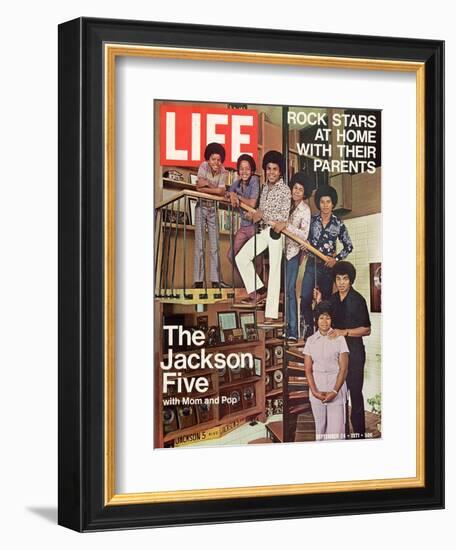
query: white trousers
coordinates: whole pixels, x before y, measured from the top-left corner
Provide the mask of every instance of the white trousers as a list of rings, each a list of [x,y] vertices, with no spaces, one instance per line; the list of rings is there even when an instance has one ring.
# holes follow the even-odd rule
[[[312,413],[315,421],[316,441],[328,439],[330,440],[337,439],[345,439],[345,403],[341,403],[331,404],[333,403],[323,404],[320,400],[311,400]]]
[[[347,392],[346,383],[344,382],[337,395],[330,403],[324,404],[318,399],[311,394],[310,399],[313,414],[315,422],[316,436],[316,440],[333,439],[345,439],[346,404],[347,398]],[[335,387],[338,371],[332,372],[322,372],[315,370],[313,372],[315,383],[319,391],[330,391]]]
[[[260,289],[264,286],[256,272],[253,260],[258,255],[268,248],[269,251],[269,273],[265,316],[276,319],[278,318],[280,288],[281,274],[281,265],[283,246],[283,237],[276,239],[270,238],[270,228],[268,227],[252,238],[243,246],[235,258],[236,264],[248,294]]]

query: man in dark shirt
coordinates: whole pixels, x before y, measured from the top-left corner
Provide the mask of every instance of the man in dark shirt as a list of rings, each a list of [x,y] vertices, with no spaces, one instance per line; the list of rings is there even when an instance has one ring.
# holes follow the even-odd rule
[[[356,438],[365,438],[365,424],[364,401],[362,391],[364,378],[365,350],[362,338],[371,334],[371,325],[365,298],[352,287],[356,276],[356,269],[350,262],[340,261],[333,268],[333,275],[337,290],[330,298],[333,310],[332,324],[334,328],[329,338],[333,338],[344,335],[349,349],[349,361],[347,378],[346,382],[350,394],[351,410],[351,421],[354,432],[351,437]],[[321,293],[317,289],[314,294],[318,303],[321,299]]]

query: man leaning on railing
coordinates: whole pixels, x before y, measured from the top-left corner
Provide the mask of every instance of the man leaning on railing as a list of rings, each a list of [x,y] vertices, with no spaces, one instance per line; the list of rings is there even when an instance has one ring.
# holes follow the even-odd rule
[[[249,240],[236,256],[236,263],[249,297],[242,300],[242,305],[261,306],[266,302],[265,325],[276,325],[278,319],[283,243],[283,236],[274,230],[275,223],[286,222],[289,216],[291,197],[290,189],[283,179],[284,169],[284,157],[279,151],[269,151],[264,155],[262,165],[266,178],[266,183],[263,187],[260,198],[259,209],[254,213],[249,214],[252,220],[259,223],[260,232]],[[269,271],[267,295],[265,300],[266,290],[263,283],[256,273],[253,261],[256,255],[261,254],[265,249],[269,249]]]
[[[195,233],[194,288],[203,288],[203,283],[205,267],[204,262],[204,233],[207,225],[210,250],[210,274],[213,288],[226,288],[230,286],[223,282],[220,275],[220,265],[218,249],[219,245],[219,231],[218,222],[214,201],[207,199],[199,199],[195,211]],[[206,146],[204,154],[205,160],[199,167],[196,189],[201,192],[219,197],[225,195],[228,178],[228,173],[223,164],[225,157],[225,150],[223,146],[217,143],[211,143]]]

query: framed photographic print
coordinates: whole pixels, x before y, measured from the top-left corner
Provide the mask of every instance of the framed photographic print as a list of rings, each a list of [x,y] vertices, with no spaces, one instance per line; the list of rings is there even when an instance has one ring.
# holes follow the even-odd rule
[[[237,322],[237,315],[236,311],[227,311],[223,312],[217,312],[218,323],[220,331],[221,343],[225,342],[225,331],[236,329],[238,327]]]
[[[254,360],[254,371],[256,376],[261,376],[262,374],[262,362],[261,358],[255,357]]]
[[[59,26],[59,524],[80,531],[85,531],[443,508],[443,259],[444,43],[436,40],[319,34],[292,31],[79,18]],[[305,337],[304,346],[279,346],[267,328],[279,318],[288,338],[292,330]],[[325,381],[319,374],[318,347],[322,340],[338,347],[328,368],[336,376]],[[254,486],[247,468],[182,469],[182,452],[191,463],[257,464]],[[226,331],[244,330],[258,325],[259,339],[220,343]],[[240,196],[236,223],[229,223],[234,210],[226,195],[230,188]],[[306,460],[307,469],[268,467],[272,459],[281,465]],[[184,72],[193,79],[189,89],[174,86]],[[264,286],[265,308],[249,311]],[[305,376],[304,355],[311,357],[313,382]],[[204,186],[196,190],[190,176],[204,172]],[[268,255],[263,272],[255,270],[255,256]],[[304,266],[299,265],[300,248],[308,249]],[[253,369],[257,377],[244,377],[242,368]],[[305,442],[295,435],[306,425]],[[321,294],[312,308],[313,288]],[[382,277],[369,266],[385,267]],[[323,417],[337,427],[328,432]],[[261,445],[266,436],[275,444]]]
[[[254,339],[253,337],[248,338],[249,335],[251,336],[252,334],[251,330],[248,335],[247,330],[247,326],[249,325],[255,325],[255,317],[254,313],[250,312],[244,312],[240,311],[239,314],[240,327],[243,331],[243,336],[245,340]],[[251,326],[249,328],[251,329]]]
[[[380,262],[369,263],[370,279],[371,308],[371,312],[381,312],[381,295],[382,273],[382,267]]]
[[[248,341],[254,341],[258,340],[258,331],[254,323],[246,323],[243,328],[244,332],[244,338]]]

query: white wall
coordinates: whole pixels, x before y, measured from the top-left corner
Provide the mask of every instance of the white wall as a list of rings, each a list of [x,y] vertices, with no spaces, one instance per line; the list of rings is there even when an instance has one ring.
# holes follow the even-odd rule
[[[381,369],[386,367],[381,364],[382,342],[382,313],[372,313],[370,307],[370,284],[369,263],[382,262],[381,227],[381,213],[344,220],[355,248],[347,258],[355,267],[357,273],[355,283],[356,290],[361,293],[366,300],[371,322],[371,335],[363,339],[366,351],[365,380],[363,393],[366,403],[368,398],[372,397],[381,392]],[[365,407],[370,410],[369,406]]]
[[[401,548],[426,549],[453,538],[452,522],[455,518],[455,468],[448,467],[447,511],[315,519],[217,526],[120,532],[115,534],[78,535],[56,526],[56,443],[57,317],[56,312],[57,174],[57,23],[82,15],[104,17],[264,27],[316,31],[447,39],[447,103],[449,170],[456,145],[451,125],[455,118],[455,56],[454,19],[450,10],[451,3],[437,0],[431,3],[420,0],[412,3],[385,0],[371,8],[365,2],[329,0],[325,3],[284,0],[278,3],[232,1],[228,4],[206,0],[197,2],[185,0],[157,3],[144,0],[129,2],[114,0],[70,0],[58,4],[50,1],[6,3],[2,11],[2,69],[0,134],[2,155],[1,172],[2,199],[0,203],[2,266],[0,273],[1,334],[0,361],[3,376],[0,388],[1,452],[0,542],[4,548],[99,548],[104,545],[113,548],[191,548],[231,546],[281,548],[285,537],[295,547],[367,549]],[[448,464],[455,462],[453,389],[456,385],[456,376],[450,356],[448,363]],[[456,204],[454,186],[449,184],[447,203]],[[454,272],[453,254],[448,253],[448,271]],[[454,296],[447,311],[455,310]]]

